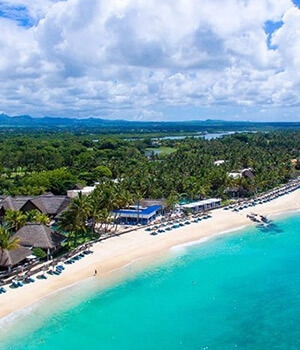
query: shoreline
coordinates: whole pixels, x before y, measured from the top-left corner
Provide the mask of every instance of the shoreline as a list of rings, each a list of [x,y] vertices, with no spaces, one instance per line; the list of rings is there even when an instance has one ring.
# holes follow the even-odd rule
[[[238,213],[217,209],[212,212],[212,218],[195,223],[153,237],[144,228],[97,243],[92,247],[94,253],[71,265],[65,265],[65,269],[61,276],[48,276],[47,280],[40,280],[35,278],[35,282],[16,289],[7,288],[7,293],[0,295],[0,320],[5,321],[11,319],[16,311],[25,310],[45,298],[92,278],[95,269],[98,269],[97,280],[102,279],[104,285],[110,285],[126,275],[126,267],[139,261],[141,269],[159,261],[167,258],[168,253],[190,246],[200,244],[217,236],[235,232],[254,225],[246,216],[253,211],[266,216],[286,215],[300,210],[300,188],[292,192],[267,203],[262,204],[254,208],[248,208]]]

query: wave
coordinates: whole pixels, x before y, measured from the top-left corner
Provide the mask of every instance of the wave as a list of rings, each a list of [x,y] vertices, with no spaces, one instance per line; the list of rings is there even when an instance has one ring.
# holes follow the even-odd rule
[[[296,213],[300,213],[300,209],[291,209],[293,210],[289,210],[276,213],[268,215],[268,216],[273,217],[283,217],[292,215]]]
[[[66,286],[64,286],[54,291],[26,306],[16,310],[1,318],[0,319],[0,330],[2,333],[9,332],[13,325],[15,326],[30,314],[36,314],[36,322],[40,314],[35,312],[38,310],[42,310],[42,313],[45,313],[45,310],[49,308],[52,310],[52,305],[57,305],[59,304],[61,308],[65,308],[69,305],[77,302],[77,300],[83,299],[83,296],[87,294],[93,287],[90,282],[94,280],[90,277],[80,281],[78,281]],[[78,299],[70,297],[70,294],[71,293],[64,293],[64,291],[74,291],[71,295],[75,295]],[[63,298],[63,300],[58,301]]]
[[[187,249],[186,248],[197,245],[202,244],[218,236],[232,233],[238,231],[242,230],[250,225],[243,225],[236,228],[222,231],[209,236],[206,236],[196,240],[176,245],[170,248],[171,253],[172,252],[176,252],[176,253],[185,251]]]

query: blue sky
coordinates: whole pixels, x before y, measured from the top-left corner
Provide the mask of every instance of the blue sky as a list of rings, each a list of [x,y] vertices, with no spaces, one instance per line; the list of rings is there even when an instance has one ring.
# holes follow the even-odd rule
[[[32,22],[26,7],[21,5],[22,6],[9,6],[2,2],[0,2],[0,16],[3,18],[11,19],[17,22],[19,25],[24,26],[31,26],[31,22]]]
[[[88,0],[0,0],[1,49],[0,68],[0,96],[1,112],[12,115],[29,114],[35,116],[51,116],[119,118],[139,120],[181,120],[210,118],[232,120],[287,120],[300,121],[300,0],[178,0]]]

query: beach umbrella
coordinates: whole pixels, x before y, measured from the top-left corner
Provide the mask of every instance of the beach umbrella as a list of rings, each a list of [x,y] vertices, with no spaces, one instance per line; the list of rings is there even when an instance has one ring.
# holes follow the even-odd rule
[[[36,259],[36,256],[34,255],[30,255],[25,258],[29,260]]]

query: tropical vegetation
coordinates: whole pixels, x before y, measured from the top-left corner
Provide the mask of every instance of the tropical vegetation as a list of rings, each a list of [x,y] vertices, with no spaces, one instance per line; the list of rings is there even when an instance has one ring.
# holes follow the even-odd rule
[[[240,133],[210,140],[194,137],[188,137],[184,139],[156,139],[143,136],[137,139],[124,138],[124,135],[107,136],[100,134],[62,132],[58,134],[48,132],[11,134],[4,135],[0,142],[0,184],[3,195],[36,195],[47,192],[58,194],[65,194],[77,184],[86,185],[98,184],[95,190],[90,196],[79,195],[61,215],[58,224],[60,230],[66,234],[68,247],[72,249],[78,245],[109,231],[113,232],[117,230],[117,221],[114,213],[116,209],[139,203],[144,198],[165,198],[166,211],[173,209],[176,203],[182,201],[191,201],[207,197],[219,196],[225,201],[234,196],[251,196],[274,187],[289,180],[300,173],[300,131],[277,130],[268,132]],[[5,228],[1,228],[2,241],[1,248],[16,246],[16,242],[10,241],[11,235],[28,222],[37,222],[49,225],[49,218],[37,210],[26,213],[19,211],[7,210],[4,219]],[[228,173],[239,172],[245,168],[250,168],[254,176],[232,178]],[[168,150],[160,153],[148,152],[153,149]]]
[[[276,131],[266,133],[242,133],[208,141],[201,138],[188,138],[181,140],[161,140],[146,138],[130,140],[115,136],[111,137],[100,135],[50,134],[43,132],[38,134],[6,135],[0,141],[0,183],[2,194],[19,195],[36,195],[47,192],[58,194],[64,194],[76,184],[89,185],[109,179],[116,179],[122,183],[122,189],[129,191],[132,195],[138,191],[145,197],[156,198],[169,197],[172,193],[191,200],[200,197],[217,195],[227,198],[226,188],[241,187],[245,195],[250,195],[273,187],[290,179],[300,167],[300,163],[292,164],[291,159],[299,159],[300,131]],[[251,180],[243,178],[236,180],[229,177],[227,173],[249,167],[255,171],[255,178]],[[147,153],[147,149],[168,149],[168,152],[159,154]],[[214,160],[226,160],[221,166],[214,166]]]

